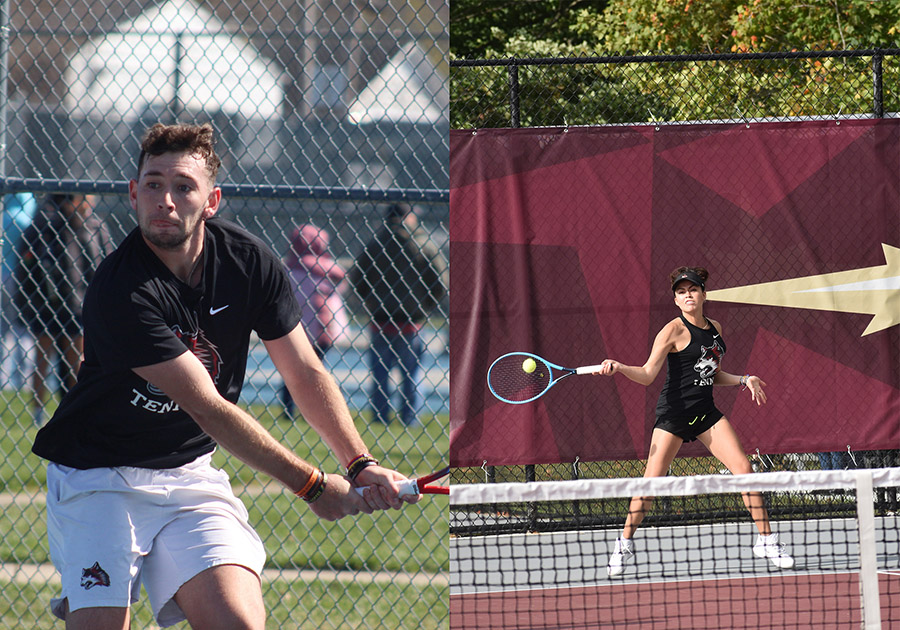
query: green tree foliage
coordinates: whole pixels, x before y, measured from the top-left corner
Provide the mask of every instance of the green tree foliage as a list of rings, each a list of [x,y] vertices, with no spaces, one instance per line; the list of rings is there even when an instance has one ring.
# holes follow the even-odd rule
[[[583,24],[584,17],[595,18],[605,9],[607,3],[594,0],[551,0],[511,1],[454,0],[451,4],[451,59],[564,58],[574,59],[596,55],[600,44]],[[518,72],[518,101],[522,126],[577,125],[625,122],[644,115],[649,99],[638,94],[607,66],[586,64],[521,67]],[[512,125],[510,95],[511,72],[507,66],[451,67],[451,125],[457,128],[503,127]],[[662,115],[666,109],[663,101],[650,97],[653,107]]]
[[[692,0],[620,0],[610,4],[607,11],[601,13],[583,12],[577,26],[580,33],[594,38],[607,50],[623,53],[670,53],[700,51],[711,52],[726,49],[729,43],[730,19],[740,5],[737,0],[710,1]]]
[[[593,14],[604,9],[608,2],[592,0],[452,0],[450,5],[451,17],[451,51],[455,57],[472,59],[508,56],[507,43],[515,39],[534,42],[550,41],[560,45],[575,44],[571,27],[579,12],[583,10]]]
[[[451,5],[451,58],[514,58],[658,56],[664,54],[854,50],[897,47],[900,28],[900,2],[893,0],[808,0],[802,3],[788,0],[614,0],[608,3],[540,0],[533,2],[483,2],[476,0],[455,0]],[[749,118],[871,113],[873,109],[872,57],[851,58],[735,59],[724,61],[582,64],[522,67],[518,72],[521,125],[562,125]],[[451,123],[456,127],[510,126],[510,74],[507,67],[454,68],[451,74]],[[884,60],[885,111],[896,111],[900,105],[893,86],[898,84],[900,59],[889,55]]]
[[[839,2],[835,0],[818,0],[803,2],[783,0],[755,0],[737,6],[730,19],[732,44],[731,50],[843,50],[877,48],[897,48],[897,36],[900,25],[900,4],[894,0],[855,0]]]

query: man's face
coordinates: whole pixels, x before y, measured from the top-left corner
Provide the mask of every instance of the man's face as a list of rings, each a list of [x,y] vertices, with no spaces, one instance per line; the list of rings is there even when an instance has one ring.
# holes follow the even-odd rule
[[[203,159],[196,154],[186,153],[166,153],[156,156],[150,155],[146,157],[138,180],[131,180],[129,187],[131,204],[136,213],[139,226],[144,237],[150,244],[165,250],[177,250],[201,232],[196,231],[204,220],[211,218],[218,210],[222,192],[209,179]]]

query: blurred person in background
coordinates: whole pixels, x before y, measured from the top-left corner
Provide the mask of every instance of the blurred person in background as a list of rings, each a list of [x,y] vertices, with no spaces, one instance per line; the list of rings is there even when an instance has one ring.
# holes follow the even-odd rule
[[[34,344],[33,340],[22,325],[13,301],[15,294],[15,271],[18,265],[19,257],[18,247],[23,233],[32,222],[38,204],[33,194],[29,192],[4,195],[2,214],[2,285],[0,285],[0,302],[2,306],[0,313],[0,335],[3,341],[2,369],[0,369],[0,387],[19,389],[24,386],[30,360],[29,356]]]
[[[346,272],[328,251],[330,236],[326,230],[310,224],[304,224],[294,230],[291,237],[291,248],[284,260],[293,284],[295,295],[301,307],[303,326],[317,356],[322,360],[327,352],[346,332],[349,322],[342,294],[345,288],[344,281]],[[286,418],[293,416],[295,405],[287,387],[282,384],[281,397]]]
[[[54,359],[60,359],[59,388],[63,394],[74,385],[83,347],[81,315],[85,292],[99,262],[114,249],[109,230],[103,221],[93,213],[96,196],[80,194],[52,194],[47,198],[22,236],[19,246],[16,305],[19,310],[20,320],[35,338],[37,346],[33,379],[32,416],[36,425],[43,424],[45,407],[49,397],[47,381]]]
[[[390,373],[396,364],[400,369],[400,401],[398,415],[404,426],[419,425],[418,412],[423,400],[419,388],[419,377],[424,346],[421,331],[430,312],[435,308],[446,292],[442,277],[444,265],[436,248],[418,233],[418,216],[408,204],[396,203],[385,209],[384,223],[357,258],[350,274],[350,281],[370,318],[371,342],[369,356],[373,382],[370,395],[373,422],[387,424],[390,420]]]
[[[848,467],[846,460],[845,453],[841,451],[835,451],[833,452],[821,452],[817,453],[822,471],[823,470],[842,470]]]

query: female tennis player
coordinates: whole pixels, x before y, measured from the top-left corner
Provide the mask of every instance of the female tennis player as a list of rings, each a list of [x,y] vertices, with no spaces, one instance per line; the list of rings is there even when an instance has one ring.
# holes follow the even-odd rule
[[[647,362],[642,366],[630,366],[611,359],[603,360],[597,373],[605,375],[621,374],[638,383],[648,385],[654,381],[665,361],[667,365],[667,377],[659,399],[644,477],[664,477],[683,443],[698,440],[725,466],[735,475],[753,472],[752,468],[735,431],[726,417],[714,406],[713,385],[738,385],[748,389],[753,400],[759,405],[766,403],[765,384],[758,376],[729,374],[720,369],[726,348],[720,324],[703,316],[703,307],[706,299],[705,284],[709,275],[706,269],[699,267],[680,267],[669,274],[675,302],[681,312],[680,316],[667,323],[656,336]],[[769,559],[778,568],[791,568],[794,562],[771,529],[768,514],[759,492],[743,492],[743,500],[760,533],[752,551],[759,557]],[[652,503],[652,497],[632,497],[622,536],[617,539],[607,567],[609,576],[621,575],[629,559],[634,555],[633,536]]]

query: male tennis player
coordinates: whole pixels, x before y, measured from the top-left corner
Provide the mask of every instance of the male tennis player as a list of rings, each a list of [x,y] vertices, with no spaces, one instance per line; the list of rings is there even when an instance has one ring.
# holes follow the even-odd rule
[[[749,388],[752,399],[760,405],[766,402],[765,384],[758,376],[729,374],[720,369],[726,350],[721,325],[703,314],[709,272],[703,267],[678,267],[669,276],[675,304],[682,313],[662,328],[655,338],[648,360],[641,366],[630,366],[611,359],[604,360],[598,373],[606,375],[621,374],[633,381],[645,385],[652,384],[665,362],[667,366],[666,381],[659,397],[655,422],[644,477],[659,477],[665,475],[683,443],[698,440],[735,475],[750,473],[752,469],[736,432],[724,414],[715,407],[712,388],[717,385],[738,385]],[[759,532],[753,551],[756,556],[769,559],[777,568],[791,568],[795,563],[771,529],[768,513],[759,492],[743,493],[743,500]],[[627,561],[634,555],[633,536],[652,503],[652,497],[634,497],[631,501],[622,536],[617,539],[607,566],[608,576],[618,576],[624,571]]]
[[[137,599],[143,583],[160,626],[168,626],[186,618],[194,628],[264,629],[265,617],[260,581],[265,552],[226,476],[209,463],[217,443],[254,468],[275,478],[308,502],[314,513],[327,520],[401,506],[396,483],[406,477],[382,467],[369,455],[334,380],[325,372],[300,325],[301,312],[280,259],[249,232],[216,217],[222,194],[215,182],[219,164],[211,126],[157,125],[150,129],[142,142],[136,179],[129,183],[129,197],[139,225],[98,268],[84,302],[85,356],[77,381],[49,423],[36,436],[33,452],[48,460],[48,529],[51,557],[62,578],[62,594],[50,607],[72,629],[129,628],[129,605]],[[253,418],[236,406],[243,381],[252,330],[261,338],[303,415],[348,468],[348,477],[326,474],[281,445]],[[369,486],[361,497],[353,486]]]

